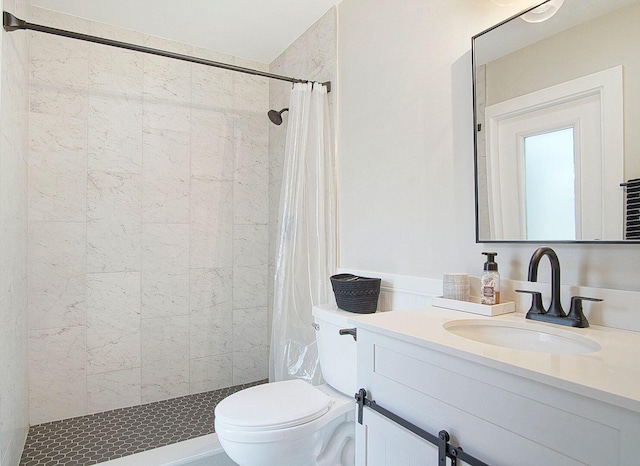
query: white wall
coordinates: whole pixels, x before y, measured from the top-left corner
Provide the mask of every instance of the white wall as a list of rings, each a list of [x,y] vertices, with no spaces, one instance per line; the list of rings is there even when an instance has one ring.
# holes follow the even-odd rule
[[[538,244],[483,245],[475,243],[470,43],[472,36],[534,3],[520,0],[508,7],[500,7],[489,0],[343,0],[338,9],[338,67],[339,79],[338,132],[340,268],[430,278],[441,278],[442,273],[456,271],[478,275],[483,262],[481,251],[495,249],[502,277],[518,280],[526,279],[528,260]],[[553,246],[561,259],[563,283],[615,289],[640,291],[638,276],[640,249],[637,245],[582,245],[560,244]],[[548,280],[547,266],[542,265],[540,281]]]
[[[268,377],[267,299],[268,189],[268,83],[267,79],[76,40],[32,33],[29,193],[29,333],[31,420],[33,424],[211,390]],[[31,22],[250,67],[259,64],[34,7]]]
[[[16,466],[19,462],[28,427],[27,362],[27,171],[28,153],[27,149],[28,133],[28,63],[29,35],[23,32],[6,33],[3,29],[0,35],[1,52],[0,97],[0,320],[0,466]],[[2,2],[3,9],[22,18],[28,13],[28,0],[6,0]]]

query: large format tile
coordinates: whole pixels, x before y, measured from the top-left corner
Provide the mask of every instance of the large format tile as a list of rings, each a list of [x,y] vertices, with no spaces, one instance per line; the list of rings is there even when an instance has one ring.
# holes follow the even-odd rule
[[[153,270],[170,272],[181,271],[186,271],[189,266],[189,228],[188,224],[153,224],[151,223],[142,225],[142,262],[144,270]]]
[[[88,169],[120,173],[141,173],[142,167],[142,101],[118,95],[114,96],[104,96],[99,94],[89,96],[88,127]]]
[[[140,366],[140,331],[139,327],[135,329],[117,329],[107,326],[94,325],[87,327],[87,372],[91,375],[104,373],[112,371],[127,369]]]
[[[200,109],[207,109],[221,112],[230,112],[234,107],[234,77],[236,73],[231,71],[218,68],[201,65],[193,65],[192,70],[192,79],[191,102],[192,107]]]
[[[150,97],[145,97],[144,102],[143,125],[146,130],[168,130],[188,133],[190,128],[191,110],[188,104],[178,102],[166,101]]]
[[[5,34],[2,40],[2,63],[1,78],[2,86],[0,130],[0,268],[1,272],[0,285],[0,462],[4,465],[18,465],[29,422],[28,403],[28,317],[27,313],[28,289],[27,285],[28,253],[27,247],[28,235],[28,119],[29,105],[28,98],[29,70],[29,33],[23,32],[16,34]],[[4,7],[22,17],[28,5],[28,0],[16,0],[10,3],[5,2]]]
[[[244,383],[265,378],[268,374],[268,354],[269,350],[268,343],[269,336],[268,332],[267,311],[266,307],[248,309],[234,310],[233,315],[233,383]]]
[[[241,266],[233,268],[233,306],[234,310],[266,306],[268,301],[268,267],[267,264],[259,266],[251,266],[247,267]]]
[[[87,397],[88,413],[98,413],[110,410],[139,405],[141,402],[141,369],[138,367],[131,369],[121,370],[97,374],[87,376]]]
[[[141,344],[142,364],[143,367],[155,364],[161,365],[170,361],[176,361],[183,362],[189,360],[189,346],[188,342],[189,328],[189,315],[177,316],[146,319],[142,319],[142,340]]]
[[[95,95],[122,96],[136,96],[140,102],[143,90],[143,54],[99,44],[90,44],[89,56],[88,87],[90,93]],[[106,34],[107,30],[102,32]]]
[[[234,225],[233,254],[233,261],[234,267],[240,267],[263,266],[268,264],[268,225]]]
[[[143,137],[143,174],[142,217],[144,222],[169,223],[189,223],[189,133],[164,130],[145,129]]]
[[[141,397],[142,403],[149,403],[186,395],[189,393],[189,359],[182,360],[171,360],[166,362],[146,364],[141,368],[141,378],[142,382],[141,391]]]
[[[29,180],[0,178],[0,188],[16,185],[29,186],[30,229],[29,276],[20,282],[28,287],[33,348],[52,348],[50,360],[39,356],[39,366],[52,365],[45,378],[55,394],[63,392],[61,412],[77,414],[167,398],[229,385],[235,380],[255,380],[266,375],[266,344],[255,320],[263,319],[266,333],[267,272],[269,175],[268,154],[268,80],[200,65],[33,33],[30,98],[31,128]],[[188,54],[197,52],[192,46],[176,43],[34,7],[33,20],[67,29]],[[5,211],[0,223],[0,237],[15,249],[27,244],[13,233],[22,220]],[[50,409],[54,398],[32,401],[34,419],[48,419],[59,415]],[[252,67],[256,64],[201,50],[198,56]],[[16,275],[27,274],[27,264],[17,255],[0,259],[14,268]],[[12,291],[12,307],[26,306],[26,296],[21,297],[19,284],[0,288]],[[19,149],[0,139],[0,157]],[[45,383],[34,382],[33,398],[45,390]],[[4,120],[3,127],[20,129],[19,121]],[[17,92],[12,88],[3,89],[3,107],[10,101],[4,96]],[[245,340],[258,335],[261,343],[255,348]],[[2,173],[17,173],[14,166],[1,165]],[[54,357],[62,360],[62,371],[55,369]],[[68,375],[81,383],[71,389]],[[19,212],[19,200],[6,199]],[[13,221],[15,225],[4,234],[2,228]],[[253,308],[260,317],[249,317]]]
[[[191,177],[211,180],[232,181],[234,172],[234,118],[222,112],[205,109],[193,108],[191,112]]]
[[[86,321],[86,255],[85,248],[86,240],[85,225],[81,223],[53,222],[30,222],[29,241],[29,287],[30,329],[67,327],[80,325],[84,326]]]
[[[87,274],[87,374],[96,374],[140,367],[140,336],[141,332],[140,309],[140,272],[121,272],[117,273]]]
[[[29,168],[29,220],[70,221],[84,221],[86,206],[87,135],[87,128],[85,119],[31,113],[30,118]]]
[[[30,74],[31,82],[73,86],[84,89],[88,87],[89,63],[89,43],[68,38],[53,36],[45,34],[35,33],[31,35],[31,49]]]
[[[107,272],[140,271],[141,211],[141,176],[134,174],[109,173],[98,171],[93,171],[88,174],[87,203],[87,272]]]
[[[189,185],[187,181],[181,178],[167,179],[163,180],[144,176],[142,182],[143,187],[142,204],[142,218],[144,222],[151,223],[187,223],[189,219]]]
[[[190,393],[199,393],[231,386],[233,382],[232,374],[233,370],[231,353],[227,353],[214,356],[192,359],[190,361]]]
[[[262,110],[255,112],[236,115],[234,123],[234,131],[236,147],[236,169],[253,169],[257,167],[256,164],[268,164],[269,152],[269,129],[271,124]],[[266,173],[261,172],[260,176]]]
[[[14,268],[14,249],[19,238],[17,227],[20,223],[18,219],[18,205],[25,205],[26,195],[22,194],[24,199],[20,199],[19,188],[15,171],[15,164],[11,162],[15,159],[13,144],[4,135],[0,135],[0,204],[3,208],[0,211],[0,267],[7,273],[0,274],[0,297],[11,292],[13,277],[9,272]]]
[[[135,174],[119,173],[112,173],[100,171],[89,171],[88,176],[88,197],[87,220],[108,230],[110,224],[123,224],[140,225],[140,199],[141,195],[140,176]]]
[[[143,150],[144,176],[162,180],[166,180],[177,178],[188,181],[189,175],[189,133],[172,130],[145,129],[143,136]]]
[[[223,268],[221,269],[190,269],[190,358],[201,358],[232,352],[232,268]]]
[[[259,115],[246,118],[237,118],[234,129],[235,135],[234,196],[234,224],[268,224],[269,173],[268,154],[268,141],[266,135],[268,131],[263,115]]]
[[[191,194],[190,199],[191,207],[190,240],[190,267],[195,268],[216,268],[231,267],[233,258],[233,183],[225,181],[211,181],[192,178],[191,183]]]
[[[15,409],[13,402],[16,398],[15,386],[12,379],[9,375],[17,373],[11,360],[11,356],[13,352],[12,344],[17,338],[14,329],[11,307],[11,291],[0,297],[0,371],[7,376],[0,378],[0,393],[3,395],[0,398],[0,459],[9,448],[13,434],[13,428],[15,425]]]
[[[142,280],[141,284],[142,314],[143,318],[163,317],[179,315],[187,315],[189,311],[189,227],[185,224],[143,224],[142,243]]]
[[[142,342],[141,395],[143,403],[151,402],[187,394],[189,390],[189,346],[188,342],[189,328],[189,315],[162,318],[142,319]]]
[[[86,370],[86,329],[82,326],[74,327],[37,330],[30,330],[29,335],[30,369],[29,373],[31,424],[38,424],[44,422],[68,418],[85,414],[87,409]]]
[[[188,315],[189,303],[189,275],[187,270],[179,271],[161,271],[143,269],[141,279],[141,300],[142,298],[141,310],[142,316],[146,319],[151,318]]]
[[[263,77],[240,73],[235,73],[233,77],[234,81],[234,109],[243,112],[267,112],[269,105],[269,80]],[[250,63],[248,67],[253,67],[254,63]]]
[[[144,98],[159,99],[174,102],[189,103],[191,98],[191,63],[148,54],[144,56]]]
[[[87,118],[88,103],[85,90],[76,87],[34,82],[29,88],[29,111],[32,113],[55,115],[61,117]]]
[[[189,346],[188,342],[189,326],[189,316],[185,315],[164,318],[142,319],[142,389],[141,394],[143,403],[184,395],[189,392]]]

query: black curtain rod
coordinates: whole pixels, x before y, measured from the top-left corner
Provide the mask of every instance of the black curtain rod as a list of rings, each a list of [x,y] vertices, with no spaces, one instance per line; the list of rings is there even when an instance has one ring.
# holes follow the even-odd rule
[[[185,55],[137,45],[59,29],[30,23],[20,19],[8,12],[3,11],[3,23],[4,29],[8,32],[22,29],[36,31],[111,46],[165,57],[228,70],[248,74],[294,83],[307,83],[312,81],[307,80],[278,75],[261,71]],[[327,87],[327,91],[331,92],[331,81],[320,83]]]

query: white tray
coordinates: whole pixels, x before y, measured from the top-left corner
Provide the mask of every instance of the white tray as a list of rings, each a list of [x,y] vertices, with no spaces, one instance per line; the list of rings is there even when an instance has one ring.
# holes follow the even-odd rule
[[[464,301],[448,299],[441,297],[434,297],[432,301],[433,306],[451,309],[470,313],[488,316],[493,316],[515,312],[515,302],[510,301],[494,305],[490,305],[480,304],[480,297],[471,297],[469,301]]]

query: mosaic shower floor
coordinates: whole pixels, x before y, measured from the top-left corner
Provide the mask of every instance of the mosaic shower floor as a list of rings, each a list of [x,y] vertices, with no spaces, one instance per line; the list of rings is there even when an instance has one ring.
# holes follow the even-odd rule
[[[260,381],[172,399],[47,423],[30,427],[20,463],[21,466],[48,466],[59,465],[72,466],[91,465],[205,435],[213,432],[213,411],[218,402],[233,393],[248,387],[268,382]]]

